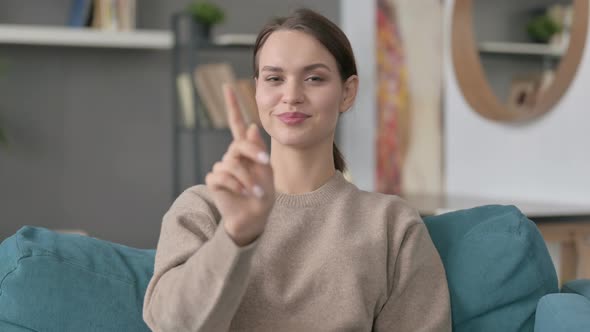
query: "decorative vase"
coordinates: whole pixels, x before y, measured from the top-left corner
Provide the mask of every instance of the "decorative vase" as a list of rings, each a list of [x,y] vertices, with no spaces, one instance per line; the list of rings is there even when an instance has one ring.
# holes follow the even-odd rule
[[[210,42],[211,40],[211,25],[198,22],[194,22],[192,26],[193,26],[193,38],[206,42]]]

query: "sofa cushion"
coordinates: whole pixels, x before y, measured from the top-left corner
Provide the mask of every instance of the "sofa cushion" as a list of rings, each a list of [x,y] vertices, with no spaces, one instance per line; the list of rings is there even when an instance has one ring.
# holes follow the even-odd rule
[[[514,206],[489,205],[425,218],[425,222],[445,267],[450,291],[454,331],[533,331],[537,301],[546,294],[558,292],[557,275],[544,241],[535,224],[527,218]]]
[[[564,293],[573,293],[581,295],[585,297],[589,300],[590,300],[590,279],[577,279],[579,280],[575,280],[567,282],[566,284],[562,286],[562,290],[560,290]]]
[[[9,331],[149,331],[142,319],[142,307],[145,290],[153,272],[155,250],[140,250],[81,235],[61,234],[41,228],[26,226],[0,244],[0,322],[5,326],[13,326]]]
[[[0,331],[5,332],[39,332],[34,330],[20,326],[0,320]]]
[[[573,332],[590,331],[590,300],[583,296],[576,294],[550,294],[543,297],[538,303],[535,327],[535,332]]]

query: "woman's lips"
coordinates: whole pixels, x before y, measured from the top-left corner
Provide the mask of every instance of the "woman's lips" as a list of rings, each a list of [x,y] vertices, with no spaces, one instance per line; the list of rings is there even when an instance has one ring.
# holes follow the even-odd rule
[[[287,113],[282,113],[276,116],[284,123],[290,125],[300,124],[310,117],[309,115],[303,113],[297,112],[285,112]]]

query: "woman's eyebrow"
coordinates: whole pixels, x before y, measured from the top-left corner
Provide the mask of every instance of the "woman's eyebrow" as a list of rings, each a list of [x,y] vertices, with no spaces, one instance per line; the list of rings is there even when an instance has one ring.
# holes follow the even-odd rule
[[[306,72],[314,70],[314,69],[323,68],[331,72],[331,69],[326,65],[322,63],[318,63],[314,64],[308,65],[303,68],[303,71]],[[281,72],[285,71],[280,67],[274,66],[265,66],[260,70],[262,71],[277,72]]]
[[[263,71],[278,72],[282,72],[283,70],[282,68],[273,66],[265,66],[260,70]]]
[[[317,64],[312,64],[304,67],[304,71],[309,71],[320,68],[323,68],[331,72],[330,68],[326,65],[322,63],[315,63]]]

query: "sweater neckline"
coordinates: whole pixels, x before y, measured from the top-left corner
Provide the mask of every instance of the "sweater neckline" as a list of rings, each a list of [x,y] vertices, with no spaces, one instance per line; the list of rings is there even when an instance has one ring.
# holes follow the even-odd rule
[[[339,191],[343,190],[348,182],[340,171],[336,170],[335,174],[328,179],[328,181],[315,190],[310,192],[298,194],[276,193],[275,200],[275,205],[295,207],[317,206],[331,202],[338,193]]]

